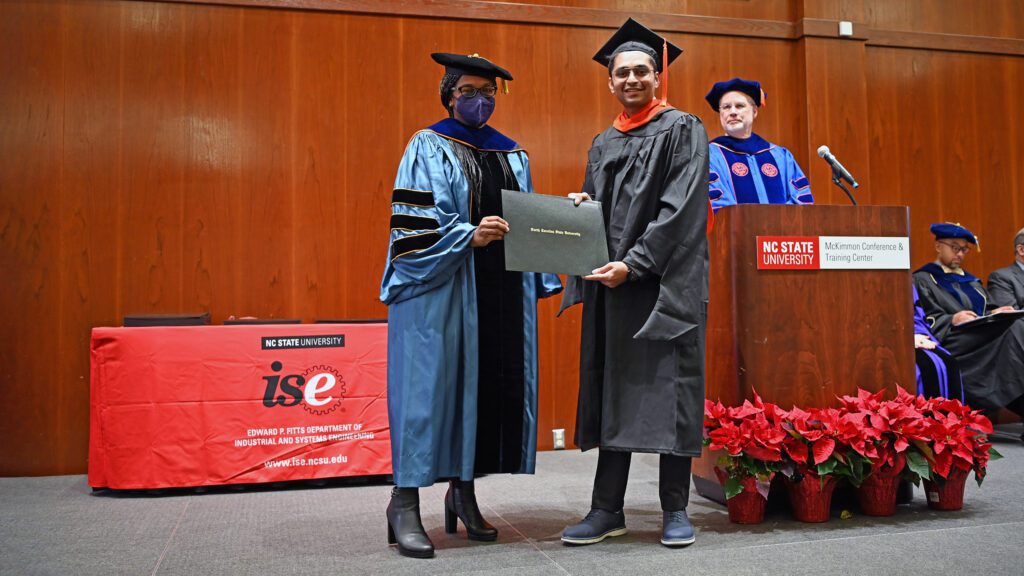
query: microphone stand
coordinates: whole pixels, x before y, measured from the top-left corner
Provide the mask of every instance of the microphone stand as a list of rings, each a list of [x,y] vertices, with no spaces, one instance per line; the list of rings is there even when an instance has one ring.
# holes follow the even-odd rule
[[[858,205],[851,192],[843,183],[838,170],[833,167],[832,174],[832,182],[843,190],[851,201],[854,206]]]

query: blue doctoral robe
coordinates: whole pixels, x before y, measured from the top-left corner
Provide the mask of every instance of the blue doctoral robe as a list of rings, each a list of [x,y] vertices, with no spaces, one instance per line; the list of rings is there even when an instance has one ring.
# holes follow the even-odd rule
[[[473,249],[470,244],[475,227],[471,222],[471,190],[453,146],[465,145],[476,150],[504,152],[521,191],[533,192],[527,154],[512,141],[489,126],[473,130],[449,118],[415,134],[405,149],[394,184],[388,260],[381,285],[380,300],[389,306],[388,357],[388,400],[394,482],[399,487],[427,487],[442,478],[473,479],[476,448],[478,376],[478,321]],[[532,474],[535,469],[537,393],[536,299],[561,292],[561,283],[556,275],[524,273],[522,277],[524,385],[521,467],[515,472]]]
[[[783,147],[772,144],[755,133],[743,140],[724,135],[709,142],[709,197],[715,211],[723,207],[740,203],[781,204],[814,204],[809,182],[789,150]]]

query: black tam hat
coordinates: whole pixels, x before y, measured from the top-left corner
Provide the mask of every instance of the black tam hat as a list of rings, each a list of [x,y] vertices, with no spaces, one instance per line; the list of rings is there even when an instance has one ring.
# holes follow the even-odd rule
[[[494,64],[488,60],[476,54],[466,56],[448,53],[434,53],[430,55],[434,61],[444,66],[447,73],[462,75],[471,75],[486,78],[501,78],[505,80],[513,80],[512,75],[506,70]]]
[[[615,56],[623,52],[632,51],[640,51],[650,55],[660,73],[681,54],[683,50],[635,20],[630,18],[616,31],[593,57],[595,61],[609,68],[609,73]],[[667,54],[663,54],[667,45]]]
[[[460,77],[464,75],[471,75],[491,79],[502,78],[502,91],[507,94],[508,90],[507,81],[514,79],[509,72],[477,54],[463,55],[448,53],[432,53],[431,56],[434,61],[445,67],[445,74],[440,83],[440,98],[442,106],[446,108],[451,116],[452,112],[448,105],[450,94]]]

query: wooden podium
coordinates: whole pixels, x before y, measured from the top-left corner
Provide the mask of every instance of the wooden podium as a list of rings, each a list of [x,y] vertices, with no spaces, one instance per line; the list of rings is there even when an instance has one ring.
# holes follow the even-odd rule
[[[909,208],[896,206],[748,205],[726,207],[717,212],[710,240],[710,295],[707,335],[707,398],[736,406],[757,391],[765,400],[779,404],[782,408],[838,405],[836,395],[854,394],[859,387],[871,390],[903,388],[915,390],[911,276],[908,270],[758,270],[757,236],[834,236],[909,237]],[[705,451],[703,457],[693,462],[694,485],[702,496],[721,502],[725,497],[712,469],[718,454]]]

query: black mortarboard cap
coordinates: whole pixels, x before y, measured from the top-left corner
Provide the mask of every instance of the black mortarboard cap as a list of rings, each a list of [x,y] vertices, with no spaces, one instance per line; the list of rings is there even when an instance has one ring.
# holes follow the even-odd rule
[[[485,78],[501,78],[505,80],[514,80],[509,72],[477,54],[463,55],[448,53],[434,53],[430,55],[436,63],[443,65],[448,73],[477,76]]]
[[[761,107],[765,99],[765,94],[759,82],[736,77],[726,81],[716,83],[705,97],[706,100],[714,111],[718,112],[720,108],[720,102],[723,96],[728,92],[737,91],[745,94],[751,97],[757,107]]]
[[[645,26],[630,18],[617,30],[593,57],[595,61],[607,67],[616,55],[623,52],[637,50],[651,55],[659,71],[663,71],[664,67],[669,65],[684,51],[669,41],[668,46],[667,63],[662,63],[663,48],[665,39]]]

